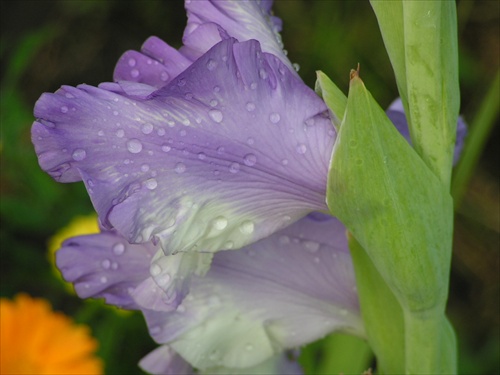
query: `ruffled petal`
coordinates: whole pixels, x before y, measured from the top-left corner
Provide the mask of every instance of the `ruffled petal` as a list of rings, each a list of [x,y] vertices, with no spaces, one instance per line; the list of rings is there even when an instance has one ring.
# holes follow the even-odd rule
[[[134,51],[126,51],[119,60],[115,68],[114,77],[114,81],[128,81],[147,84],[156,88],[162,87],[168,83],[174,78],[191,65],[194,60],[188,58],[172,47],[160,39],[154,36],[147,39],[144,43],[141,49],[141,53]]]
[[[314,210],[326,210],[325,195],[327,175],[335,134],[330,122],[323,114],[326,110],[325,104],[275,57],[261,52],[256,41],[238,43],[230,39],[221,42],[170,83],[145,99],[130,94],[144,90],[144,86],[133,87],[126,96],[117,92],[124,89],[120,83],[111,91],[84,85],[77,88],[64,87],[54,94],[43,94],[36,105],[32,137],[41,167],[59,181],[68,182],[83,180],[101,220],[107,228],[115,228],[132,243],[159,241],[166,254],[181,251],[214,251],[240,247],[269,235]]]
[[[140,368],[149,373],[156,375],[190,375],[194,374],[192,366],[181,357],[167,345],[162,345],[141,359],[139,363]]]
[[[61,249],[56,252],[56,262],[64,277],[68,282],[72,282],[78,295],[82,298],[92,297],[105,299],[107,303],[128,309],[138,309],[139,307],[131,297],[129,293],[141,283],[148,274],[151,259],[155,251],[154,246],[132,245],[111,231],[99,234],[74,237],[64,242]]]
[[[241,368],[254,366],[286,349],[297,347],[316,340],[333,331],[339,330],[362,336],[364,335],[355,286],[355,278],[342,224],[335,219],[316,214],[303,219],[280,232],[239,251],[218,253],[214,257],[211,269],[204,278],[193,278],[190,293],[176,311],[167,315],[156,312],[144,311],[153,338],[160,343],[167,343],[193,366],[203,370],[216,367]]]
[[[386,112],[388,117],[389,117],[400,133],[404,136],[407,141],[411,144],[411,141],[408,124],[403,105],[401,98],[397,98],[397,99],[393,101],[389,107]],[[456,139],[454,153],[453,163],[454,165],[459,161],[460,157],[464,144],[465,138],[467,134],[467,125],[462,116],[459,116],[457,122]]]
[[[220,1],[216,0],[202,1],[192,1],[186,0],[185,5],[188,16],[188,23],[184,33],[183,41],[185,46],[181,48],[182,53],[193,59],[198,58],[207,51],[220,40],[219,31],[213,27],[205,28],[206,24],[215,24],[221,27],[229,36],[237,39],[241,42],[253,39],[258,40],[262,46],[262,50],[275,55],[296,74],[290,62],[283,51],[283,45],[280,33],[283,24],[280,19],[271,14],[272,1]],[[199,29],[204,29],[201,33]]]

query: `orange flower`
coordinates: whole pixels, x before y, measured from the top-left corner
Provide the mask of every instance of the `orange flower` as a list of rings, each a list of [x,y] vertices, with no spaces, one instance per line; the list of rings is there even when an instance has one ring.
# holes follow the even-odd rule
[[[101,360],[94,355],[99,343],[91,336],[88,326],[77,325],[68,317],[61,313],[54,312],[48,302],[42,299],[34,299],[24,294],[18,294],[14,301],[0,298],[0,374],[38,374],[63,375],[76,374],[103,374],[103,365]]]

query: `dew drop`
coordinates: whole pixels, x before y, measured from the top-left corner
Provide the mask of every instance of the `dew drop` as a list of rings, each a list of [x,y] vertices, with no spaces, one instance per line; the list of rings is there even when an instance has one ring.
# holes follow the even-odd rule
[[[165,129],[161,128],[160,127],[157,131],[158,136],[164,136],[166,133]]]
[[[351,139],[349,142],[349,147],[354,148],[356,148],[358,144],[358,143],[355,139]]]
[[[268,74],[262,67],[259,71],[259,75],[261,79],[265,79],[268,78]]]
[[[164,152],[169,152],[171,149],[171,147],[167,145],[162,145],[161,150]]]
[[[118,243],[113,246],[113,253],[116,255],[122,255],[125,251],[125,245],[121,243]]]
[[[134,58],[130,58],[128,61],[128,65],[131,67],[134,67],[136,64],[136,60]]]
[[[307,151],[307,146],[303,144],[298,144],[296,148],[296,152],[300,154],[305,154]]]
[[[119,112],[115,110],[114,112],[113,110],[113,115],[116,116],[120,115],[119,114]]]
[[[232,241],[227,241],[223,246],[224,249],[228,250],[233,248],[234,246],[234,242]]]
[[[216,109],[212,109],[209,111],[209,115],[211,119],[217,123],[219,123],[223,120],[223,116],[222,112]]]
[[[245,154],[244,161],[245,165],[250,166],[251,166],[255,165],[257,161],[257,157],[253,154],[247,154],[246,156]]]
[[[314,125],[315,123],[315,122],[314,118],[310,118],[306,120],[305,123],[308,127],[309,125],[309,127]]]
[[[136,78],[138,77],[140,73],[139,74],[139,70],[135,69],[132,69],[130,73],[131,77]]]
[[[184,173],[186,169],[186,165],[184,163],[180,162],[176,164],[175,168],[175,172],[179,174]]]
[[[255,110],[256,107],[254,103],[252,102],[248,102],[246,105],[246,107],[247,111],[251,112]]]
[[[154,128],[152,124],[147,123],[143,125],[141,129],[144,135],[145,134],[150,134],[153,130]]]
[[[250,138],[247,139],[247,144],[249,145],[253,145],[255,143],[254,139],[250,137]]]
[[[293,63],[292,65],[295,71],[298,72],[300,69],[300,65],[297,63]]]
[[[228,224],[228,220],[223,216],[217,216],[213,221],[213,227],[218,230],[222,230],[226,228]]]
[[[237,174],[240,168],[240,165],[237,163],[235,162],[231,164],[229,168],[229,172],[235,174],[236,172]]]
[[[101,276],[100,281],[102,284],[108,283],[107,282],[108,280],[106,276]]]
[[[218,86],[214,86],[213,91],[215,93],[221,92],[220,91],[220,87]]]
[[[215,60],[211,59],[209,59],[206,65],[206,66],[209,71],[213,71],[217,66],[217,62]]]
[[[108,269],[110,268],[111,264],[110,260],[108,259],[104,259],[101,263],[102,268],[107,270]]]
[[[169,76],[164,70],[163,72],[161,72],[160,76],[160,80],[164,82],[166,82],[168,80]]]
[[[254,224],[253,222],[249,220],[246,220],[241,224],[239,229],[241,233],[246,234],[250,234],[254,232]]]
[[[206,154],[202,152],[198,153],[198,159],[203,160],[207,159],[206,158]]]
[[[63,113],[67,113],[68,111],[68,107],[66,106],[62,106],[60,109],[61,112]]]
[[[128,151],[134,154],[141,152],[143,147],[140,141],[136,139],[132,139],[127,142],[127,147]]]
[[[161,272],[162,270],[160,266],[159,265],[155,263],[156,264],[151,265],[150,270],[150,274],[153,276],[158,276]]]
[[[117,137],[120,138],[124,137],[125,133],[123,129],[118,129],[115,134],[116,134]]]
[[[257,84],[256,82],[252,82],[250,86],[251,89],[254,90],[257,88]]]
[[[184,129],[180,131],[179,134],[181,137],[187,136],[185,135],[187,134],[186,129],[185,131]]]
[[[269,117],[270,120],[273,124],[277,124],[280,120],[280,115],[277,113],[271,113]]]
[[[184,78],[182,78],[178,80],[177,83],[178,86],[181,87],[185,86],[186,82]]]
[[[76,149],[72,154],[72,158],[76,161],[80,161],[84,159],[85,159],[86,155],[86,151],[82,149]]]
[[[290,243],[290,238],[288,236],[284,235],[283,235],[279,237],[279,242],[281,245],[285,245]]]
[[[213,107],[217,106],[218,102],[217,100],[213,99],[212,99],[209,104],[210,104],[211,107]]]
[[[304,241],[303,244],[304,247],[308,252],[315,253],[319,250],[320,245],[318,242],[312,241]]]
[[[224,147],[221,146],[217,148],[217,153],[220,154],[221,154],[225,151]]]
[[[284,159],[281,161],[282,165],[286,166],[287,164],[288,166],[289,161],[286,159]]]
[[[146,172],[149,171],[150,168],[148,164],[145,164],[141,165],[141,170],[142,172]]]
[[[153,178],[152,178],[145,181],[145,185],[147,189],[152,190],[156,189],[158,185],[157,180]]]

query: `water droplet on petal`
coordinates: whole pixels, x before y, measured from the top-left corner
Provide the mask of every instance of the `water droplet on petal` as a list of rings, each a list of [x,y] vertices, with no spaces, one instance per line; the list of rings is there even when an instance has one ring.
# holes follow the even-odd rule
[[[198,159],[203,160],[207,159],[206,158],[206,154],[202,152],[198,153]]]
[[[113,246],[113,253],[116,255],[121,255],[125,252],[125,248],[124,244],[120,243],[118,243]]]
[[[159,265],[155,263],[156,264],[151,265],[150,270],[150,274],[153,276],[158,276],[161,272],[162,270],[160,266]]]
[[[279,237],[279,243],[282,245],[289,244],[290,242],[290,238],[288,236],[284,235],[283,235]]]
[[[270,120],[273,124],[277,124],[280,120],[280,115],[277,113],[271,113],[269,117]]]
[[[141,152],[143,147],[140,141],[136,139],[132,139],[127,142],[127,147],[128,151],[135,154]]]
[[[166,133],[165,129],[161,128],[160,127],[157,131],[158,136],[162,136],[166,134]]]
[[[240,165],[237,163],[235,162],[231,164],[229,168],[229,172],[234,174],[238,172],[240,168]]]
[[[240,232],[244,234],[250,234],[254,232],[254,224],[253,222],[249,220],[245,220],[240,226]]]
[[[301,154],[305,154],[307,151],[307,146],[303,144],[298,144],[300,145],[297,145],[296,149],[297,153]]]
[[[257,88],[257,84],[256,82],[252,82],[250,86],[251,89],[254,90]]]
[[[213,71],[217,66],[217,62],[215,60],[211,59],[209,59],[206,65],[206,66],[209,71]]]
[[[180,174],[185,172],[186,168],[185,164],[184,164],[181,162],[180,162],[176,164],[175,168],[175,172],[179,174]]]
[[[254,103],[252,102],[248,102],[246,105],[246,107],[247,111],[251,112],[255,110],[256,107]]]
[[[266,79],[268,77],[268,73],[262,68],[260,69],[259,70],[259,75],[261,79]]]
[[[245,165],[250,166],[251,166],[255,165],[257,161],[257,157],[253,154],[247,154],[246,156],[245,154],[244,161]]]
[[[114,262],[111,263],[111,267],[113,270],[117,270],[119,268],[118,263]]]
[[[132,69],[130,73],[131,77],[136,78],[138,77],[140,73],[139,70],[135,69]]]
[[[217,100],[213,99],[212,99],[209,104],[210,104],[211,107],[213,107],[217,106],[218,102]]]
[[[314,118],[310,118],[306,120],[305,123],[308,126],[313,126],[315,122]]]
[[[304,241],[303,244],[304,248],[309,252],[313,253],[317,252],[320,246],[321,245],[317,242],[313,241]]]
[[[169,152],[171,149],[171,147],[167,145],[162,145],[161,149],[162,149],[163,152]]]
[[[183,78],[182,78],[177,81],[177,85],[180,87],[184,86],[186,83],[185,79]]]
[[[117,137],[120,138],[124,137],[125,133],[123,129],[118,129],[115,134],[116,134]]]
[[[166,82],[168,80],[169,76],[164,70],[162,73],[161,71],[160,77],[161,81]]]
[[[153,131],[153,127],[154,128],[152,124],[147,123],[143,125],[141,129],[144,134],[149,134]]]
[[[226,228],[228,224],[228,220],[223,216],[219,216],[213,220],[213,227],[218,230],[222,230]]]
[[[60,109],[62,113],[67,113],[68,111],[68,107],[66,106],[62,106]]]
[[[146,180],[145,185],[147,189],[152,190],[156,189],[158,185],[157,180],[153,178]]]
[[[247,139],[247,144],[249,145],[253,145],[255,141],[254,140],[254,139],[250,137],[250,138]]]
[[[289,161],[286,159],[284,159],[281,161],[282,165],[286,166],[287,164],[288,166]]]
[[[292,65],[295,71],[298,72],[300,69],[300,65],[297,63],[293,63]]]
[[[134,67],[136,64],[136,60],[134,58],[130,58],[128,61],[128,65],[131,67]]]
[[[105,269],[109,269],[111,264],[110,260],[108,259],[104,259],[101,263],[102,268]]]
[[[150,168],[148,164],[145,164],[141,165],[141,170],[142,172],[146,172],[149,171]]]
[[[100,281],[102,284],[108,283],[107,282],[108,280],[106,276],[101,276]]]
[[[209,111],[209,115],[211,119],[217,123],[220,123],[223,119],[223,115],[221,111],[214,109],[213,109]]]
[[[86,155],[86,151],[82,149],[76,149],[72,154],[72,158],[76,161],[80,161],[84,159],[85,159]]]

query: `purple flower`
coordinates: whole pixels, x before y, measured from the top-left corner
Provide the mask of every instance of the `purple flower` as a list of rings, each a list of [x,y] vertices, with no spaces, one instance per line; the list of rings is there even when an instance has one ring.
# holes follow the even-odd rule
[[[179,276],[167,282],[164,273],[152,277],[168,295],[174,309],[187,292],[192,273],[203,274],[209,267],[212,253],[222,249],[236,249],[270,235],[313,211],[327,211],[325,199],[328,168],[336,132],[326,114],[327,110],[322,100],[298,78],[281,48],[277,34],[280,22],[269,14],[270,2],[202,2],[188,3],[189,21],[184,38],[186,45],[178,52],[156,38],[147,39],[142,53],[128,51],[120,60],[115,71],[115,83],[103,83],[98,88],[86,85],[75,88],[64,86],[54,94],[43,94],[36,104],[32,137],[41,167],[59,182],[83,181],[104,228],[116,231],[129,242],[159,244],[162,249],[152,260],[167,273]],[[279,58],[261,50],[261,46],[252,36],[260,38],[265,49],[279,54]],[[174,258],[163,255],[184,253]],[[235,35],[241,42],[227,35]]]
[[[216,368],[249,369],[271,359],[272,364],[286,351],[316,340],[331,332],[340,330],[364,336],[355,287],[355,279],[342,224],[337,220],[322,214],[313,214],[270,236],[238,251],[220,252],[215,255],[209,272],[203,277],[193,276],[190,292],[176,310],[172,311],[164,293],[150,277],[161,272],[157,264],[151,265],[151,259],[159,248],[149,244],[130,244],[114,231],[74,238],[65,242],[57,254],[57,263],[66,280],[74,283],[77,293],[82,297],[104,297],[108,303],[142,310],[153,338],[163,346],[143,360],[141,364],[146,370],[155,373],[175,373],[167,370],[189,365],[205,371]]]

